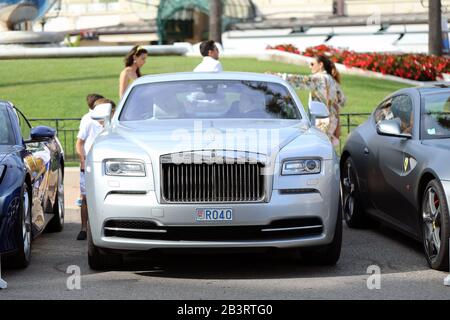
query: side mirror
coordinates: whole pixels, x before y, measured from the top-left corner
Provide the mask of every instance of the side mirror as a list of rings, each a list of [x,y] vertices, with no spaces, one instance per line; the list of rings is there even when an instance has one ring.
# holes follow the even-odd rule
[[[321,103],[323,102],[314,101],[310,101],[309,104],[309,111],[312,118],[318,118],[316,119],[326,118],[330,116],[329,111],[325,104]]]
[[[411,134],[406,134],[401,132],[401,124],[399,120],[393,119],[391,120],[383,120],[377,124],[377,133],[381,135],[397,137],[410,139],[412,137]]]
[[[109,123],[111,115],[112,104],[108,103],[103,103],[105,104],[100,104],[96,106],[92,112],[91,117],[94,120],[100,121],[104,121],[106,123],[104,124]]]
[[[30,141],[26,141],[29,142],[38,142],[48,140],[54,138],[56,135],[56,130],[50,127],[46,126],[38,126],[32,128],[30,134]]]

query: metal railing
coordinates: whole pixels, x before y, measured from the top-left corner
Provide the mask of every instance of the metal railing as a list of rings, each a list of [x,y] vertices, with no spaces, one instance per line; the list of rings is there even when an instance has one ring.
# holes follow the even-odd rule
[[[339,154],[340,154],[344,145],[348,135],[352,129],[358,126],[368,119],[367,118],[372,114],[370,113],[341,113],[340,116],[340,123],[341,131],[339,147]]]
[[[52,127],[57,130],[57,134],[65,153],[66,161],[78,161],[78,158],[75,147],[79,126],[80,118],[33,118],[28,120],[33,126],[44,125]],[[340,115],[341,135],[339,150],[341,150],[350,131],[365,121],[371,113],[343,113]]]
[[[351,129],[356,127],[363,123],[372,114],[370,113],[341,113],[340,116],[340,120],[341,130],[342,132],[342,128],[346,128],[346,134],[350,133]]]
[[[75,146],[81,118],[32,118],[28,119],[31,125],[34,126],[42,125],[49,126],[57,130],[57,135],[63,148],[65,155],[66,161],[78,161],[78,157]]]

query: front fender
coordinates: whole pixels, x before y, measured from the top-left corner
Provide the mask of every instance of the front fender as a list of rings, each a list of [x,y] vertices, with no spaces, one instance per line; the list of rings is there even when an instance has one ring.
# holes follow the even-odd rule
[[[0,185],[0,253],[3,253],[13,251],[17,249],[17,230],[16,226],[19,215],[19,206],[22,186],[25,179],[25,169],[19,158],[14,156],[7,156],[1,163],[7,167]]]

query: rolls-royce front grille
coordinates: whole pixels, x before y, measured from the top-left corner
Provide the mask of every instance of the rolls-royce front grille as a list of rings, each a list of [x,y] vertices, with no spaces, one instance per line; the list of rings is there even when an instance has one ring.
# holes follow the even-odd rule
[[[162,191],[163,199],[167,202],[171,202],[178,203],[182,202],[191,203],[214,202],[260,202],[264,200],[265,194],[265,188],[263,170],[264,165],[261,163],[236,163],[232,164],[222,163],[182,164],[162,163],[161,175]]]

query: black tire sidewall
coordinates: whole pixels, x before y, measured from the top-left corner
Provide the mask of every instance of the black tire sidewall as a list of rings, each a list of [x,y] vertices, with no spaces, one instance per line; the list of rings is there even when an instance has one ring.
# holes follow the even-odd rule
[[[98,249],[94,244],[93,242],[91,230],[89,222],[88,221],[87,230],[87,235],[88,249],[88,253],[89,261],[93,260],[97,260],[97,258],[100,253]]]
[[[47,226],[45,231],[48,232],[60,232],[63,230],[64,226],[64,217],[65,211],[64,204],[63,202],[63,206],[61,214],[60,215],[59,204],[59,186],[61,182],[64,187],[63,175],[62,173],[62,169],[61,167],[58,171],[57,192],[56,191],[55,201],[53,205],[53,216]]]
[[[346,224],[350,227],[359,227],[363,225],[364,219],[360,200],[359,187],[354,163],[351,157],[348,157],[344,164],[343,169],[347,173],[347,168],[350,163],[351,168],[351,172],[352,178],[356,181],[353,181],[355,190],[354,189],[354,193],[353,200],[354,198],[353,212],[350,218],[345,211],[345,202],[344,204],[345,197],[343,183],[344,176],[342,176],[341,183],[343,192],[342,195],[342,213],[344,220],[345,218]]]
[[[31,227],[31,203],[32,201],[31,196],[30,189],[26,183],[24,182],[21,189],[20,194],[19,215],[17,221],[16,228],[17,238],[17,251],[11,255],[7,257],[7,265],[13,268],[24,268],[28,266],[31,262],[31,258],[32,234],[30,234],[30,251],[28,256],[26,256],[24,248],[24,242],[22,230],[24,222],[24,200],[23,196],[25,191],[29,194],[29,201],[28,208],[29,212],[28,214],[30,221],[30,229]]]
[[[88,220],[87,232],[88,250],[88,263],[91,269],[96,270],[114,269],[120,266],[123,262],[123,258],[121,254],[109,253],[102,252],[102,250],[93,243],[92,234],[89,222]]]
[[[426,199],[426,194],[431,186],[438,194],[439,199],[441,207],[441,245],[439,253],[437,257],[433,262],[427,254],[424,230],[424,224],[422,219],[422,241],[426,258],[431,268],[438,270],[448,270],[449,262],[449,239],[450,235],[449,220],[449,211],[448,204],[446,199],[446,195],[442,186],[438,180],[434,179],[428,183],[426,187],[422,196],[421,215],[422,216]]]
[[[307,263],[313,264],[324,265],[335,265],[338,261],[340,257],[341,252],[343,232],[342,213],[341,199],[339,198],[338,210],[336,220],[336,222],[333,234],[333,239],[331,243],[323,246],[317,247],[300,249],[301,255],[305,258]]]

